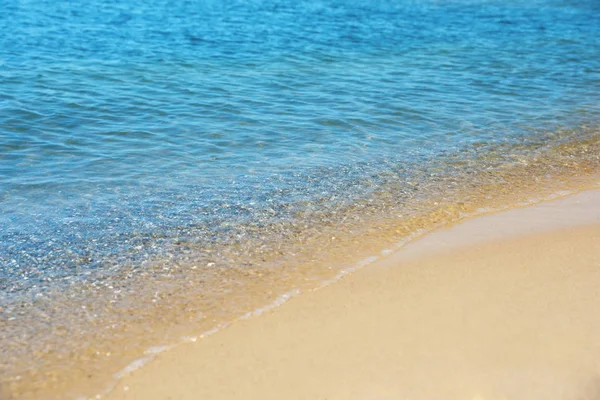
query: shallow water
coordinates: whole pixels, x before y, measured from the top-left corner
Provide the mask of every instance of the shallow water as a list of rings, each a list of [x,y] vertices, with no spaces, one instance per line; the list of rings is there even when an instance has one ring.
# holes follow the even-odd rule
[[[366,245],[338,259],[340,265],[377,249],[376,241],[396,242],[418,231],[474,213],[482,207],[502,207],[567,188],[600,170],[598,123],[600,112],[600,4],[595,1],[536,0],[527,2],[470,0],[338,1],[73,1],[66,3],[32,0],[5,5],[0,21],[0,303],[1,343],[0,384],[22,392],[22,375],[39,386],[57,385],[90,354],[100,367],[88,367],[96,373],[104,368],[97,358],[108,335],[122,342],[143,334],[150,345],[202,327],[210,327],[304,281],[328,278],[322,267],[332,252],[349,247],[360,237]],[[123,360],[141,350],[134,345]],[[162,325],[154,317],[168,315]],[[261,298],[262,287],[273,291]]]

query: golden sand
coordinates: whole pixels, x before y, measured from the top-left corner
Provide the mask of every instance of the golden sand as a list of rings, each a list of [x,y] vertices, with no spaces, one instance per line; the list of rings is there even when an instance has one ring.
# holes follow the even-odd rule
[[[467,160],[458,153],[443,162],[424,165],[422,170],[387,172],[378,177],[374,192],[363,199],[337,203],[327,196],[311,204],[297,205],[294,217],[246,226],[241,238],[214,242],[203,240],[178,243],[178,250],[190,252],[185,263],[159,257],[144,265],[123,265],[106,273],[106,278],[77,281],[66,287],[59,285],[49,287],[42,297],[17,299],[0,310],[0,350],[0,398],[54,400],[102,392],[113,375],[141,356],[149,347],[174,345],[182,338],[226,324],[292,290],[310,291],[357,262],[439,226],[447,226],[476,215],[542,201],[553,195],[600,187],[600,137],[596,128],[582,131],[558,131],[517,147],[500,144],[485,150],[473,147],[477,157]]]
[[[600,399],[600,192],[595,191],[540,205],[482,217],[431,234],[400,251],[325,288],[300,294],[279,308],[265,311],[261,316],[239,321],[216,334],[159,354],[151,363],[123,378],[108,398],[113,399],[415,399],[578,399]]]

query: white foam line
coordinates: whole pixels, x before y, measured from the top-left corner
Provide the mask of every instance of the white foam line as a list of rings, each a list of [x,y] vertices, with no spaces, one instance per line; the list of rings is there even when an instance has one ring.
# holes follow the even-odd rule
[[[103,392],[92,397],[94,399],[100,399],[107,394],[114,390],[118,381],[124,377],[143,367],[160,353],[171,349],[182,343],[196,342],[198,338],[203,339],[208,337],[216,333],[229,326],[231,323],[224,323],[214,328],[204,332],[197,337],[193,336],[184,336],[179,343],[172,345],[151,347],[144,351],[144,356],[133,361],[120,371],[113,375],[115,382],[111,385]],[[245,314],[237,320],[241,320],[259,316],[269,310],[279,307],[293,297],[301,293],[300,289],[296,289],[281,295],[273,302],[255,310]],[[79,400],[85,400],[84,396],[76,399]]]
[[[146,355],[156,355],[172,348],[175,345],[170,345],[166,346],[157,346],[148,348],[144,353]]]
[[[324,281],[317,287],[312,290],[316,291],[328,286],[338,281],[347,275],[370,264],[371,264],[380,258],[377,256],[371,256],[357,263],[353,266],[345,268],[341,270],[332,278]]]
[[[273,302],[265,306],[252,311],[245,314],[239,318],[241,320],[259,316],[265,312],[271,310],[280,306],[288,301],[293,297],[297,296],[301,293],[300,289],[295,289],[291,291],[281,295]]]
[[[204,332],[201,334],[200,335],[200,339],[203,339],[213,335],[214,334],[225,328],[230,325],[227,323],[223,324],[222,324],[214,328]]]
[[[137,370],[145,365],[157,355],[153,354],[135,360],[129,364],[124,368],[120,371],[114,375],[113,375],[116,380],[120,379],[129,374]]]
[[[333,278],[323,281],[321,285],[313,289],[314,292],[335,283],[344,277],[377,261],[381,257],[375,256],[370,256],[350,267],[345,268],[340,271]],[[409,243],[420,238],[425,235],[448,224],[440,223],[431,228],[419,230],[393,245],[392,249],[385,249],[380,252],[381,256],[384,258],[393,254]]]

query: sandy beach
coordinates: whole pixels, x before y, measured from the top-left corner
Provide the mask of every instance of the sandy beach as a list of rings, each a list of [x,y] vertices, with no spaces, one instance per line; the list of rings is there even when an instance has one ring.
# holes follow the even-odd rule
[[[282,306],[246,320],[242,320],[218,333],[160,354],[151,363],[123,378],[108,399],[501,399],[600,399],[600,191],[588,191],[559,200],[473,219],[433,233],[386,258],[356,272],[327,287],[296,296]]]

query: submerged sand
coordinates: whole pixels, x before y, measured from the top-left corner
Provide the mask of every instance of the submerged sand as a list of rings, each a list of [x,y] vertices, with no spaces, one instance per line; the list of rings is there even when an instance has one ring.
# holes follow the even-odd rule
[[[280,307],[264,312],[261,316],[240,321],[215,334],[161,353],[151,363],[123,378],[108,399],[520,399],[600,399],[600,192],[586,192],[561,200],[478,218],[431,234],[396,253],[325,288],[301,294]]]

